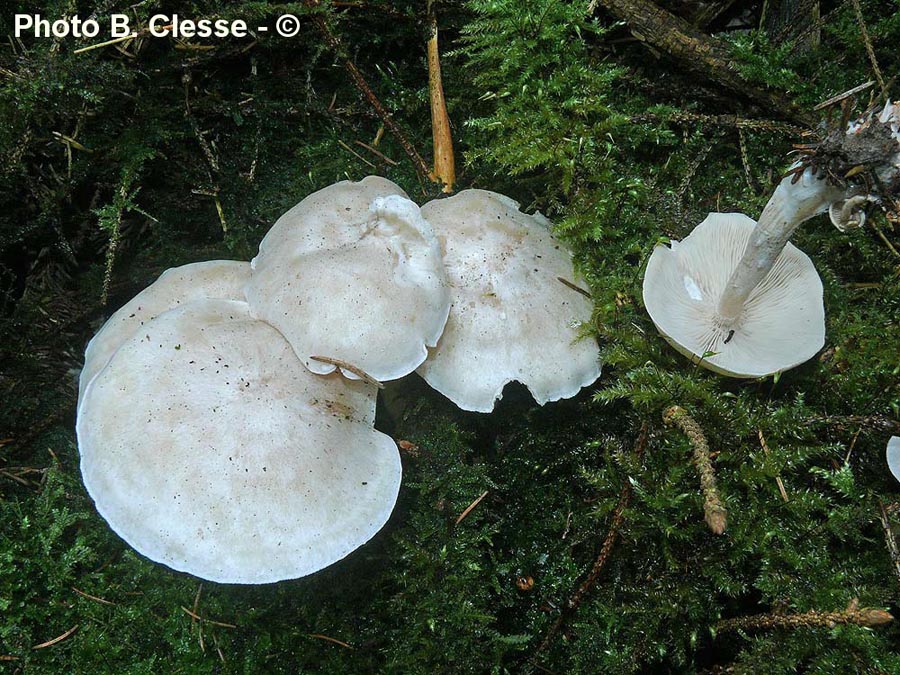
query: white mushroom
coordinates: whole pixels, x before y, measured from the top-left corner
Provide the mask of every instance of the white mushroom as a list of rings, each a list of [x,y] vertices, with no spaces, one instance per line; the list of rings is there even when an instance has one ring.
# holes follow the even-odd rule
[[[412,372],[427,357],[427,346],[434,346],[443,330],[449,310],[449,294],[438,241],[417,207],[393,182],[370,176],[359,183],[341,182],[312,194],[279,219],[261,243],[259,255],[253,260],[247,296],[254,315],[278,327],[307,367],[320,375],[335,371],[335,362],[344,362],[378,380],[393,380]],[[343,368],[345,376],[356,377],[352,369]]]
[[[889,440],[886,450],[886,454],[888,466],[895,479],[900,481],[900,436],[892,436]]]
[[[385,523],[396,501],[401,477],[399,454],[392,439],[372,429],[376,388],[362,382],[349,382],[338,375],[316,376],[305,369],[281,335],[270,325],[252,318],[246,302],[199,300],[160,315],[124,343],[87,388],[77,421],[82,476],[100,514],[122,538],[147,558],[205,579],[226,583],[259,584],[308,575],[340,559],[370,539]]]
[[[839,188],[830,176],[851,177],[869,170],[889,191],[900,184],[900,136],[897,131],[898,106],[888,104],[879,116],[871,115],[829,135],[817,146],[812,146],[807,162],[798,162],[776,188],[756,224],[740,214],[712,214],[677,248],[655,247],[644,279],[644,302],[657,328],[677,348],[711,370],[736,377],[756,377],[789,369],[812,357],[824,343],[824,317],[821,282],[808,258],[788,245],[789,238],[801,223],[827,210],[833,223],[842,230],[864,223],[863,205],[887,195],[871,195],[852,181]],[[844,165],[850,160],[852,171]]]
[[[580,389],[596,380],[600,373],[599,350],[593,338],[580,336],[581,325],[590,321],[593,303],[558,280],[575,278],[570,253],[550,234],[548,221],[538,214],[532,216],[520,212],[517,203],[501,194],[480,190],[465,190],[452,197],[433,201],[424,206],[421,213],[431,222],[443,246],[444,260],[452,289],[452,308],[445,332],[425,363],[417,371],[429,384],[466,411],[490,412],[506,384],[514,380],[524,383],[539,404],[575,395]]]
[[[85,352],[85,362],[80,375],[78,403],[79,408],[87,385],[107,363],[119,346],[138,331],[145,323],[161,313],[185,303],[202,298],[213,298],[231,300],[244,300],[243,290],[250,277],[250,267],[248,263],[228,260],[216,260],[206,262],[194,263],[167,270],[152,284],[142,291],[112,315],[89,343]]]
[[[721,316],[718,301],[742,252],[748,245],[756,224],[747,215],[732,213],[711,213],[684,241],[671,241],[671,247],[657,246],[649,261],[643,285],[644,304],[662,335],[679,351],[718,373],[738,377],[756,377],[790,368],[811,358],[824,345],[824,316],[822,284],[809,258],[793,245],[787,244],[763,281],[750,291],[738,320],[729,322]]]

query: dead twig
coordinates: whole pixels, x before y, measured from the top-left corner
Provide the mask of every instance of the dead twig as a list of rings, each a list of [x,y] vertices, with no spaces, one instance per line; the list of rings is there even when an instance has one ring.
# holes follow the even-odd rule
[[[841,102],[846,99],[854,96],[868,89],[876,83],[872,80],[852,88],[842,93],[832,97],[816,105],[813,109],[814,111],[818,111],[835,104]]]
[[[104,598],[92,595],[80,590],[79,588],[72,587],[73,592],[85,598],[102,604],[111,606],[115,606],[117,603],[104,599]]]
[[[701,488],[704,498],[704,506],[705,520],[710,530],[715,534],[719,535],[724,533],[727,520],[727,513],[718,492],[708,444],[701,427],[681,406],[672,406],[663,412],[663,421],[668,425],[675,425],[687,436],[693,449],[693,460],[700,477]]]
[[[478,505],[490,492],[486,490],[478,497],[465,509],[462,512],[457,518],[454,525],[459,525]]]
[[[57,644],[67,639],[80,627],[77,623],[76,625],[57,637],[32,647],[33,650],[37,650],[47,648]]]
[[[329,636],[315,633],[316,634],[306,634],[310,637],[333,643],[348,649],[354,649],[350,644]]]
[[[768,630],[783,628],[791,629],[824,627],[829,628],[842,624],[850,624],[868,627],[884,625],[893,621],[893,617],[890,613],[880,609],[868,608],[857,609],[857,601],[853,601],[846,610],[835,612],[823,612],[815,610],[799,614],[782,614],[770,613],[722,620],[716,626],[717,633],[740,631]]]
[[[752,172],[747,146],[745,130],[739,126],[737,128],[740,154],[746,182],[751,191],[758,193],[758,187]]]
[[[186,607],[181,606],[181,609],[187,614],[198,621],[216,626],[233,629],[239,627],[236,625],[217,621],[205,618],[194,612]]]
[[[427,43],[427,59],[430,106],[432,127],[434,163],[433,180],[443,184],[442,192],[451,194],[456,179],[455,170],[455,162],[450,123],[443,89],[438,44],[438,27],[433,1],[428,0],[427,7],[429,26],[429,37]]]
[[[629,121],[633,123],[657,123],[662,122],[682,126],[690,126],[703,125],[721,127],[732,127],[745,130],[760,131],[783,134],[787,136],[813,136],[814,132],[797,125],[772,120],[743,118],[736,115],[714,115],[686,112],[676,112],[665,116],[649,113],[631,117]]]
[[[775,480],[783,501],[787,502],[790,501],[782,480],[780,476],[776,476]],[[761,446],[764,452],[767,456],[770,456],[770,450],[763,433],[762,429],[758,429],[758,438]]]
[[[217,636],[213,632],[212,636],[214,644],[216,651],[221,663],[225,664],[226,660],[218,642]]]
[[[342,140],[338,140],[338,144],[344,149],[368,166],[373,169],[377,169],[376,165],[371,162],[363,157]]]
[[[335,358],[322,356],[309,356],[310,359],[316,361],[336,366],[355,375],[360,379],[367,383],[375,386],[380,389],[384,388],[383,384],[358,367],[343,360]]]
[[[859,27],[864,44],[873,72],[878,83],[883,97],[887,99],[887,89],[881,71],[874,53],[874,51],[863,16],[859,0],[851,0],[853,5]]]
[[[205,157],[209,166],[207,172],[212,190],[192,190],[193,194],[208,196],[213,199],[223,234],[227,234],[228,228],[220,198],[220,187],[216,178],[220,173],[220,166],[218,156],[213,147],[206,139],[192,111],[190,104],[190,86],[192,82],[192,77],[189,70],[182,75],[182,82],[184,87],[185,109],[185,115],[188,119],[192,130]]]
[[[544,670],[537,662],[537,658],[549,647],[555,637],[560,631],[569,617],[575,613],[587,594],[597,582],[609,561],[614,546],[619,537],[620,530],[625,520],[625,511],[630,503],[633,492],[630,482],[626,482],[621,489],[618,503],[612,515],[609,526],[598,555],[587,576],[563,607],[561,612],[532,656],[529,661],[532,667]],[[634,454],[636,458],[640,458],[645,450],[649,435],[649,426],[645,421],[641,426],[635,445]]]
[[[895,435],[900,434],[900,422],[892,419],[884,415],[872,415],[868,416],[851,415],[847,416],[815,416],[807,419],[809,422],[820,423],[840,429],[846,429],[850,427],[864,427],[868,432],[887,433]]]
[[[872,226],[881,240],[889,250],[894,256],[900,258],[900,253],[885,235],[881,229],[873,222]]]
[[[879,501],[879,516],[884,532],[887,549],[892,562],[893,570],[899,583],[900,581],[900,548],[897,543],[890,520],[890,516],[887,509],[882,502]]]
[[[422,177],[430,180],[430,173],[427,164],[393,119],[391,115],[372,90],[359,70],[351,60],[342,56],[341,60],[353,83],[363,97],[372,107],[384,125],[394,136],[412,162],[417,171]],[[328,46],[339,55],[343,53],[343,49],[341,41],[330,29],[321,12],[313,14],[311,18]],[[318,0],[303,0],[307,7],[314,10],[323,7]]]
[[[574,283],[562,277],[557,276],[557,280],[569,288],[579,293],[589,299],[593,299],[591,293],[581,288]]]
[[[359,140],[354,140],[354,143],[374,154],[384,161],[386,163],[392,166],[397,166],[400,164],[384,154],[375,148],[368,144]]]
[[[200,599],[203,585],[200,582],[194,599],[193,610],[193,614],[191,618],[191,632],[193,633],[194,626],[196,621],[198,628],[198,642],[203,653],[205,653],[205,644],[203,636],[203,624],[197,620],[196,616],[198,616]]]

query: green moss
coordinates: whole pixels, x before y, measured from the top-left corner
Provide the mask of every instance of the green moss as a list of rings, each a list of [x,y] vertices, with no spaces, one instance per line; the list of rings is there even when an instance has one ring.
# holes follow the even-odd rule
[[[398,164],[385,162],[353,141],[373,142],[380,125],[310,23],[295,40],[221,41],[210,51],[179,51],[169,40],[148,40],[128,58],[109,49],[73,55],[73,42],[31,41],[0,56],[0,66],[16,74],[0,79],[0,354],[0,657],[0,668],[45,673],[171,673],[522,672],[595,561],[624,488],[632,493],[617,543],[599,580],[537,660],[551,672],[679,673],[726,667],[737,673],[900,673],[897,626],[714,634],[719,619],[773,611],[841,610],[852,600],[896,611],[899,586],[884,541],[879,505],[897,502],[897,487],[883,463],[887,426],[900,417],[900,289],[896,258],[871,224],[897,247],[897,234],[880,215],[861,231],[840,235],[822,218],[810,222],[794,237],[824,278],[828,344],[819,357],[774,379],[731,381],[693,366],[660,339],[640,300],[644,264],[660,237],[683,238],[710,209],[758,215],[795,139],[780,131],[745,130],[746,174],[735,127],[669,120],[673,113],[769,115],[652,57],[602,13],[588,18],[581,3],[473,0],[439,5],[445,79],[463,186],[500,190],[549,215],[569,244],[595,299],[593,326],[601,345],[605,374],[577,398],[536,409],[523,389],[511,387],[492,416],[462,413],[413,377],[403,381],[413,407],[378,424],[417,446],[403,455],[404,479],[397,508],[385,529],[362,549],[312,577],[259,588],[203,583],[143,559],[113,534],[95,510],[80,481],[74,426],[75,380],[85,342],[108,314],[169,266],[216,257],[250,258],[273,219],[305,195],[336,180],[381,172],[422,202],[438,192],[418,179],[396,140],[385,134],[378,148]],[[422,7],[413,1],[328,9],[345,49],[423,155],[430,148]],[[869,78],[869,65],[851,4],[829,14],[818,49],[776,43],[760,31],[730,38],[741,73],[811,105]],[[676,403],[701,422],[715,456],[718,485],[729,514],[725,536],[708,532],[687,440],[661,423],[661,412]],[[897,71],[900,28],[896,3],[862,2],[877,58],[886,77]],[[305,14],[303,4],[175,2],[173,11],[264,19],[285,11]],[[108,307],[100,306],[108,241],[118,227]],[[95,10],[92,2],[45,2],[43,14]],[[67,149],[52,132],[73,136],[92,152]],[[633,450],[642,423],[650,433],[641,458]],[[228,231],[223,231],[212,196],[217,189]],[[125,3],[100,3],[100,14],[123,10]],[[67,638],[44,649],[33,648],[76,627]],[[345,150],[339,141],[357,150],[375,169]],[[197,614],[232,627],[191,620]]]

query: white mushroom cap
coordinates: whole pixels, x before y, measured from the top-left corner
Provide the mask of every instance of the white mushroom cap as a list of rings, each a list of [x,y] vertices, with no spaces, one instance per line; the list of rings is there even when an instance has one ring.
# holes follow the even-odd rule
[[[464,410],[490,412],[506,384],[514,380],[524,383],[539,404],[575,395],[580,389],[596,380],[600,373],[599,350],[593,338],[581,339],[580,326],[591,319],[592,302],[559,281],[559,276],[573,281],[575,273],[569,252],[550,234],[548,221],[539,214],[532,216],[520,212],[516,202],[502,195],[484,190],[465,190],[452,197],[429,202],[421,209],[442,242],[445,264],[452,288],[452,308],[445,332],[425,363],[417,371],[428,383]]]
[[[167,270],[152,284],[137,295],[112,315],[89,343],[85,352],[85,362],[80,375],[78,403],[79,408],[87,385],[106,364],[118,348],[147,322],[163,312],[196,299],[209,298],[232,300],[243,300],[245,287],[250,277],[250,263],[226,260],[215,260],[206,262],[194,263]]]
[[[886,450],[887,463],[891,472],[896,479],[900,482],[900,436],[892,436],[889,440]]]
[[[738,377],[758,377],[789,369],[806,361],[822,348],[825,334],[822,284],[810,259],[793,245],[787,244],[762,282],[752,290],[740,315],[731,326],[721,321],[717,311],[718,300],[746,247],[756,222],[739,213],[711,213],[682,242],[672,241],[671,248],[661,245],[656,247],[649,260],[643,286],[644,303],[659,331],[678,351],[696,360],[703,366],[718,373]]]
[[[251,317],[246,302],[199,300],[160,315],[122,345],[88,387],[78,416],[77,429],[83,480],[100,513],[123,539],[148,558],[199,577],[223,583],[259,584],[308,575],[340,559],[375,535],[387,520],[396,501],[401,477],[400,457],[394,441],[371,428],[376,389],[371,385],[346,380],[337,375],[315,376],[303,367],[283,337],[272,327]]]
[[[347,362],[377,380],[393,380],[412,372],[427,356],[427,346],[433,346],[441,335],[449,313],[450,297],[437,239],[417,207],[390,181],[370,176],[359,183],[341,182],[311,195],[279,219],[261,243],[259,255],[252,261],[252,274],[246,293],[254,315],[278,328],[307,367],[319,375],[333,372],[336,366],[312,359],[316,356]],[[344,368],[344,375],[353,378],[355,373]]]

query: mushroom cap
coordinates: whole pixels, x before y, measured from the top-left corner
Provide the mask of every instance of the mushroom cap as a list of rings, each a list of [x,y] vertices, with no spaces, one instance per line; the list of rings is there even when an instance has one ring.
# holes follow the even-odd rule
[[[822,283],[810,259],[789,242],[764,280],[751,292],[741,313],[733,325],[725,325],[717,314],[718,301],[749,240],[756,221],[740,213],[711,213],[682,242],[672,241],[671,248],[659,244],[650,256],[643,284],[644,303],[658,330],[677,350],[717,373],[742,378],[758,377],[789,369],[810,359],[823,347],[825,333]]]
[[[887,462],[890,470],[896,480],[900,481],[900,436],[892,436],[889,440],[887,445],[886,452]]]
[[[374,536],[387,520],[396,501],[401,477],[400,455],[392,439],[372,429],[376,390],[371,384],[347,381],[338,375],[316,376],[303,367],[284,338],[270,325],[252,318],[245,302],[202,299],[161,314],[123,344],[88,387],[76,422],[83,480],[101,515],[126,542],[148,558],[199,577],[223,583],[260,584],[307,575],[339,560]]]
[[[78,408],[80,407],[86,387],[97,373],[105,366],[118,348],[147,322],[163,312],[196,299],[213,298],[232,300],[244,300],[244,288],[250,277],[250,265],[246,262],[223,260],[216,260],[185,265],[165,271],[158,279],[115,312],[86,346],[84,365],[79,378]]]
[[[572,396],[600,376],[599,350],[595,340],[581,336],[579,326],[590,321],[593,303],[559,281],[558,277],[573,280],[575,275],[570,254],[550,233],[548,221],[539,214],[532,216],[519,211],[517,202],[497,193],[474,189],[461,191],[457,195],[427,203],[422,210],[441,241],[452,293],[452,309],[444,334],[417,372],[432,386],[466,411],[491,412],[505,385],[514,380],[524,383],[539,404]]]
[[[412,372],[427,357],[427,346],[433,346],[441,335],[449,313],[450,297],[437,239],[417,208],[396,185],[382,178],[369,177],[358,183],[340,182],[309,196],[279,219],[261,243],[259,254],[253,261],[247,297],[254,314],[279,329],[309,370],[323,375],[335,371],[336,365],[313,360],[314,355],[340,360],[362,370],[377,380],[393,380]],[[357,377],[345,369],[346,377]]]

